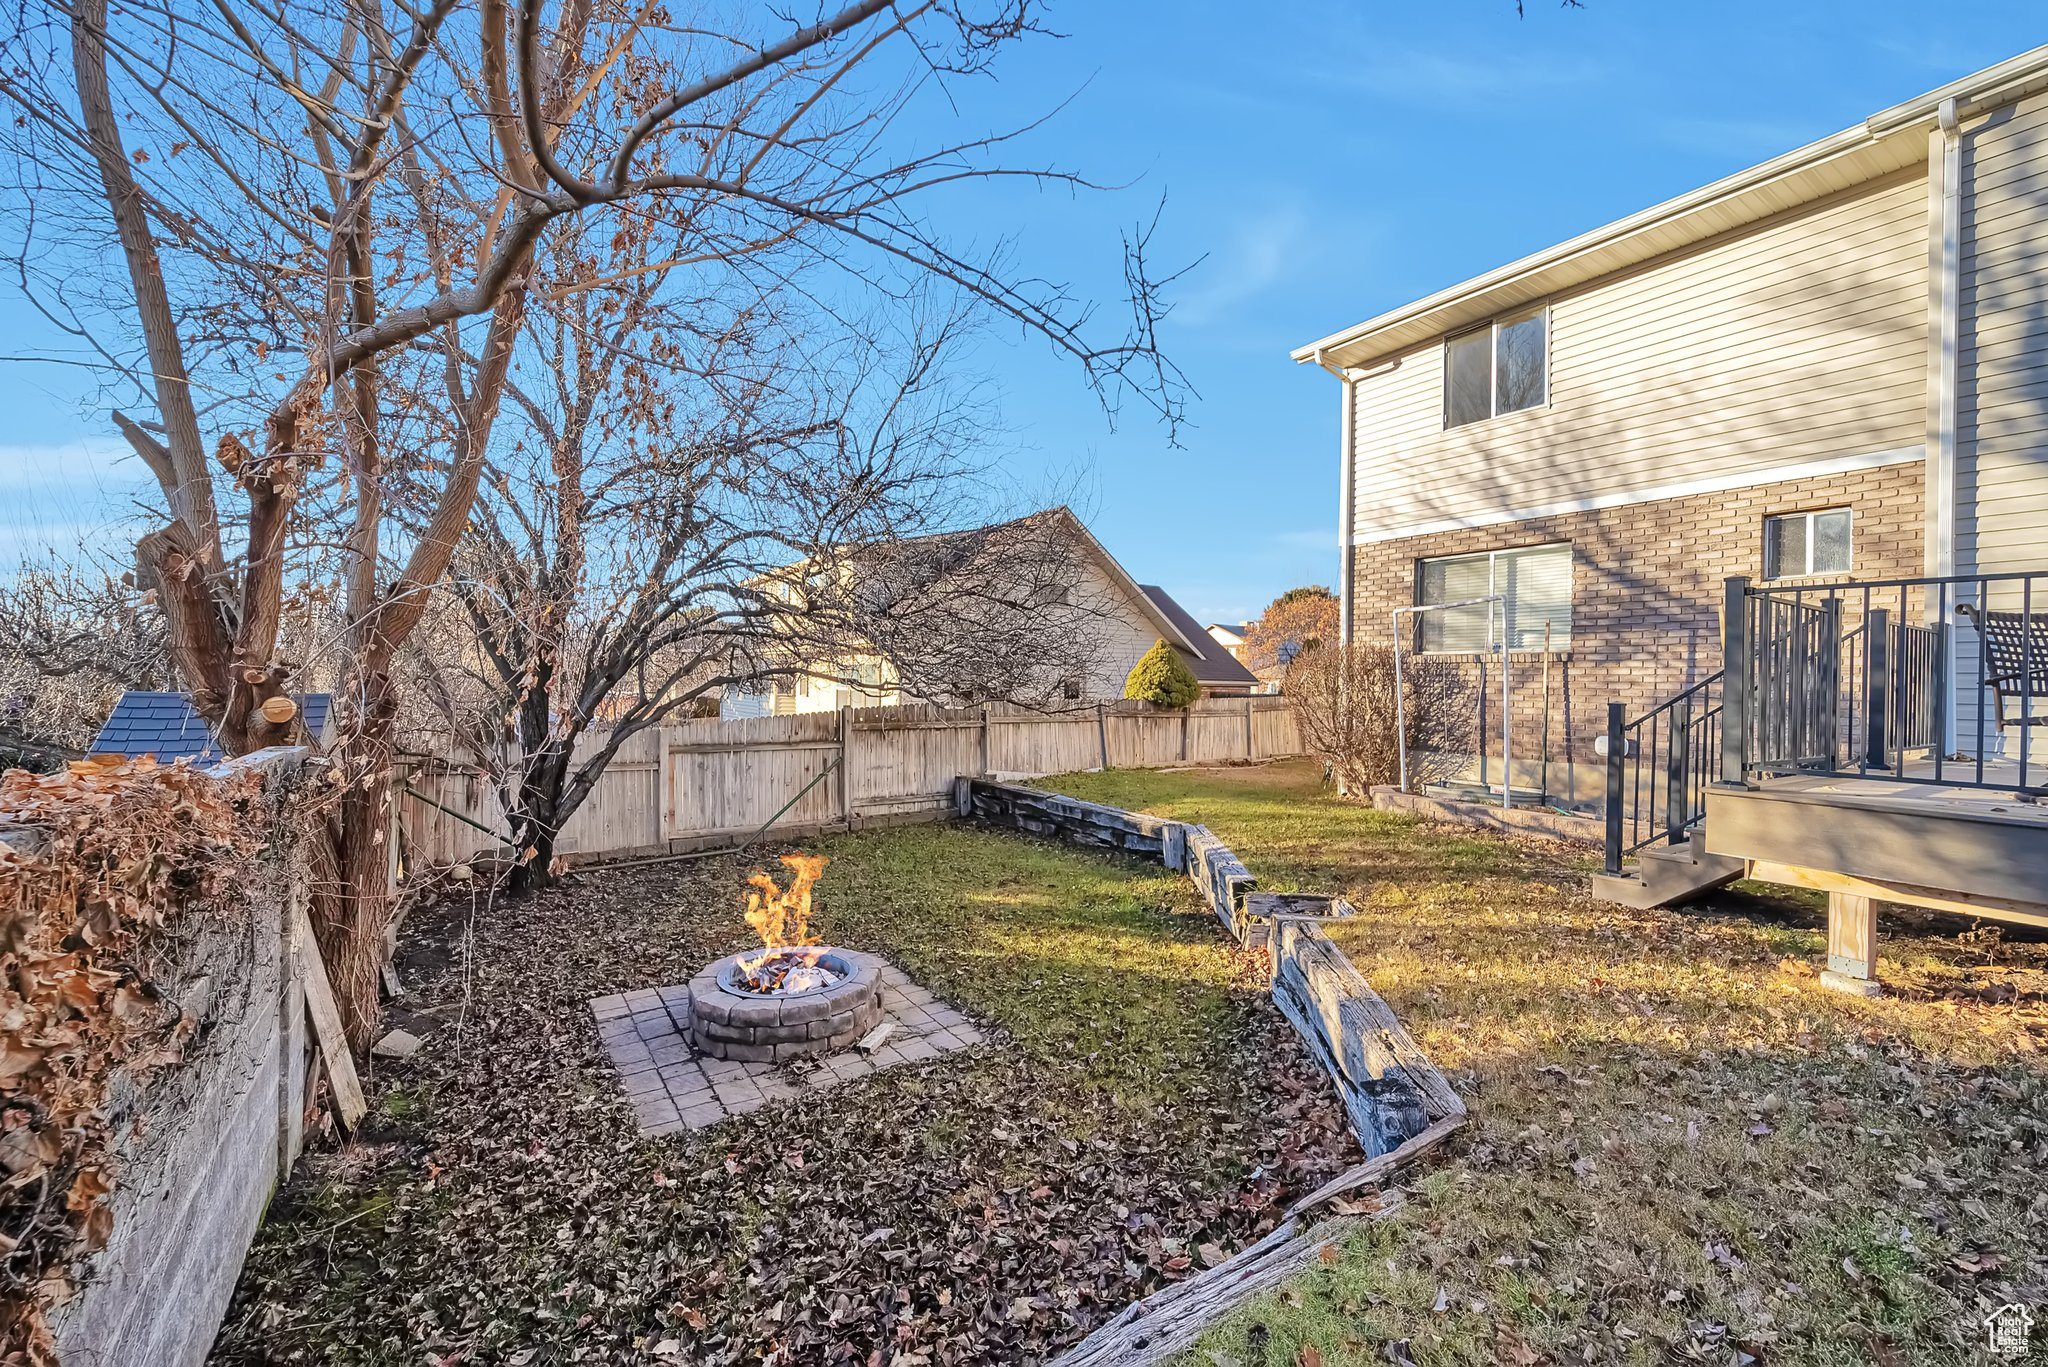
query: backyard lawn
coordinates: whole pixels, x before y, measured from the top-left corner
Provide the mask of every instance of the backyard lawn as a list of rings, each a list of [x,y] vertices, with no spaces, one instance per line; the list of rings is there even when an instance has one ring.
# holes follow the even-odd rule
[[[1041,1360],[1149,1290],[1200,1269],[1269,1229],[1286,1203],[1359,1157],[1334,1094],[1262,992],[1257,960],[1231,948],[1184,879],[1129,861],[961,827],[921,826],[824,840],[819,927],[831,943],[885,954],[992,1036],[973,1050],[887,1071],[690,1133],[641,1138],[586,1003],[602,994],[682,982],[711,960],[754,943],[739,910],[747,863],[727,857],[586,874],[530,903],[489,906],[447,902],[414,914],[402,945],[403,1020],[430,1038],[410,1061],[376,1063],[372,1117],[358,1145],[311,1157],[276,1197],[214,1351],[215,1362],[357,1364],[755,1363],[974,1364]]]
[[[1182,879],[1132,861],[951,825],[825,839],[820,928],[830,942],[884,954],[984,1027],[990,1042],[676,1136],[641,1138],[586,1005],[593,996],[676,982],[751,941],[736,904],[749,864],[721,858],[585,874],[527,904],[443,903],[416,913],[405,936],[403,1017],[431,1037],[413,1060],[376,1064],[373,1116],[359,1144],[312,1157],[277,1197],[214,1353],[221,1364],[855,1363],[877,1367],[1046,1361],[1133,1299],[1215,1262],[1268,1230],[1288,1201],[1357,1157],[1333,1094],[1264,995],[1259,959],[1233,950]],[[1885,925],[1886,997],[1861,1001],[1817,988],[1823,925],[1816,900],[1729,894],[1685,912],[1628,912],[1587,896],[1591,857],[1574,846],[1442,829],[1328,799],[1312,765],[1261,768],[1073,775],[1047,784],[1092,799],[1209,824],[1271,889],[1345,893],[1361,913],[1332,931],[1471,1105],[1471,1124],[1407,1177],[1409,1202],[1285,1290],[1233,1313],[1186,1358],[1193,1367],[1584,1363],[1911,1364],[1978,1361],[1977,1319],[2002,1303],[2048,1301],[2048,949],[1952,922]]]
[[[1410,1177],[1410,1204],[1284,1292],[1235,1313],[1187,1357],[1191,1364],[1691,1363],[1914,1364],[1984,1361],[1980,1317],[2006,1302],[2048,1303],[2048,949],[1960,922],[1884,923],[1884,998],[1855,1000],[1816,987],[1823,937],[1818,900],[1725,894],[1688,910],[1636,912],[1590,900],[1591,856],[1565,844],[1464,834],[1327,800],[1313,767],[1289,763],[1256,769],[1078,775],[1054,782],[1063,792],[1210,825],[1271,889],[1345,892],[1361,914],[1331,930],[1472,1107],[1468,1130]]]

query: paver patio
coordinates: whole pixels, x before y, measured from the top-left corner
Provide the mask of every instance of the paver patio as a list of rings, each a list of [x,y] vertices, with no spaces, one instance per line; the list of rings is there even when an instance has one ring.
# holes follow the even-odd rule
[[[795,1100],[890,1067],[921,1062],[984,1043],[989,1037],[963,1013],[935,996],[895,965],[883,964],[883,1023],[895,1027],[873,1051],[848,1050],[818,1058],[785,1062],[742,1062],[699,1055],[690,1042],[690,1005],[687,986],[675,985],[600,996],[589,1003],[607,1052],[618,1071],[642,1133],[653,1136],[703,1128],[772,1103]]]

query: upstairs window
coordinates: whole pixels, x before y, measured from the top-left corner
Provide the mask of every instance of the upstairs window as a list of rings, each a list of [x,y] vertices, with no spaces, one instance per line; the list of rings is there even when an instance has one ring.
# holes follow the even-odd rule
[[[1483,328],[1449,339],[1446,344],[1445,427],[1455,427],[1503,414],[1541,406],[1547,402],[1547,307],[1500,319]]]
[[[1484,602],[1419,614],[1423,651],[1474,654],[1500,649],[1505,609],[1505,635],[1510,651],[1542,650],[1547,622],[1551,650],[1569,649],[1572,611],[1572,557],[1570,543],[1554,544],[1423,560],[1418,563],[1417,605],[1449,604],[1501,595],[1505,603]]]
[[[1764,572],[1767,579],[1846,574],[1852,567],[1852,514],[1849,508],[1832,508],[1766,517],[1764,532]]]

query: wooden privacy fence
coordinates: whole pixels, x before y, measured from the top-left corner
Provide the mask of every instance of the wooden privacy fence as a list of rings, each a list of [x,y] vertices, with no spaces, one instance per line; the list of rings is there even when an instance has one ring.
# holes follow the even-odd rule
[[[1149,768],[1266,760],[1300,753],[1294,716],[1283,697],[1204,700],[1177,712],[1138,702],[1115,702],[1050,714],[1009,705],[954,710],[921,704],[733,720],[706,719],[645,731],[627,739],[557,841],[557,851],[577,862],[677,852],[747,839],[770,825],[782,835],[940,818],[952,807],[954,780],[963,774],[1015,779],[1102,768]],[[413,755],[402,762],[395,848],[412,868],[446,866],[504,851],[505,817],[492,782],[473,764]],[[603,735],[587,735],[579,745],[579,759],[604,742]]]

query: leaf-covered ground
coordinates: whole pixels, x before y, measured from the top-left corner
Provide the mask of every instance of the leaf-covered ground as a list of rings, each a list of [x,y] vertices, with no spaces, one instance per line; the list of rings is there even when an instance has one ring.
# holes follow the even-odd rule
[[[774,1106],[697,1134],[641,1140],[584,1005],[594,995],[674,982],[749,941],[737,904],[747,866],[724,858],[590,874],[525,905],[446,904],[414,914],[405,937],[406,1020],[432,1037],[411,1061],[377,1065],[373,1119],[357,1146],[308,1158],[274,1201],[213,1354],[217,1363],[425,1364],[744,1363],[973,1364],[1040,1361],[1137,1297],[1258,1237],[1290,1199],[1358,1157],[1332,1094],[1259,989],[1257,964],[1233,951],[1182,880],[1133,864],[1002,835],[950,827],[917,827],[825,840],[820,927],[831,942],[882,953],[991,1028],[997,1043],[840,1087],[822,1101]]]
[[[1984,1361],[1979,1317],[2007,1301],[2048,1305],[2048,945],[1944,918],[1883,918],[1880,950],[1889,995],[1866,1001],[1820,990],[1813,975],[1825,945],[1819,900],[1744,889],[1682,911],[1634,912],[1590,899],[1591,858],[1570,845],[1470,835],[1329,800],[1309,765],[1257,769],[1073,776],[1057,785],[1077,795],[1210,824],[1271,888],[1347,892],[1362,913],[1337,933],[1351,956],[1468,1100],[1473,1124],[1417,1181],[1403,1212],[1354,1241],[1341,1258],[1223,1323],[1187,1360],[1199,1367],[1582,1363],[1942,1364]]]

